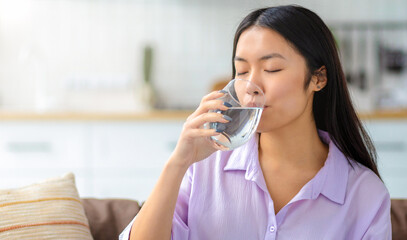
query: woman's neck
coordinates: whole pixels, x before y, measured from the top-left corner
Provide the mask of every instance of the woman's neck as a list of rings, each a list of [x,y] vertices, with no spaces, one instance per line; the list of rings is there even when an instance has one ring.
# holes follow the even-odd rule
[[[293,126],[282,128],[277,130],[264,133],[261,133],[259,140],[259,159],[262,164],[267,164],[271,169],[280,170],[287,169],[305,171],[317,171],[324,165],[328,152],[328,146],[320,140],[316,127],[314,122],[307,127],[301,126],[293,127]]]

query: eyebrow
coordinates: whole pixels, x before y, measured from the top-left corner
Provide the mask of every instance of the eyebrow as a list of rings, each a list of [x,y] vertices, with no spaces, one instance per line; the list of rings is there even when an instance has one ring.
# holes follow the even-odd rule
[[[284,58],[281,54],[277,53],[273,53],[266,55],[261,57],[261,58],[258,59],[258,61],[262,61],[267,60],[273,58],[280,58],[286,60],[286,58]],[[237,56],[235,56],[234,59],[234,61],[239,61],[248,62],[247,60],[241,57]]]

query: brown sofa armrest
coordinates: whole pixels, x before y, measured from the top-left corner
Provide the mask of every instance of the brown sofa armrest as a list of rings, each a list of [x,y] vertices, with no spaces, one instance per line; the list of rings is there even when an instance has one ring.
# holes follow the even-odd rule
[[[92,236],[93,236],[94,240],[107,240],[118,239],[119,235],[122,231],[130,222],[136,215],[140,209],[140,205],[137,201],[124,199],[103,199],[87,198],[83,198],[82,201],[85,211],[85,213],[88,219]]]
[[[407,199],[392,199],[391,202],[391,211],[392,233],[392,239],[395,240],[403,240],[407,239]]]

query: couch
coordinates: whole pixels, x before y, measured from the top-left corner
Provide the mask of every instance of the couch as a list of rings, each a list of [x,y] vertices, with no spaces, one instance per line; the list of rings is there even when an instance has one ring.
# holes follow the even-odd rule
[[[407,238],[407,199],[392,199],[391,202],[391,216],[392,226],[393,240],[406,240]]]
[[[118,236],[140,210],[141,206],[138,201],[121,199],[105,199],[83,198],[82,201],[85,211],[87,217],[89,222],[91,233],[95,240],[107,240],[118,239]],[[393,238],[393,240],[407,240],[407,199],[392,199],[391,215]]]
[[[120,199],[107,199],[85,198],[81,198],[84,208],[87,219],[88,218],[90,230],[94,240],[117,240],[119,235],[130,222],[139,211],[142,204],[134,200]]]

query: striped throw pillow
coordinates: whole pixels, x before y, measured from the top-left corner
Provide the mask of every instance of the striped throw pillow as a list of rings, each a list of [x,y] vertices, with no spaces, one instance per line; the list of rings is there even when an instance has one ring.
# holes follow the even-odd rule
[[[71,172],[64,176],[57,178],[49,179],[39,183],[16,189],[0,190],[0,239],[17,239],[22,240],[27,239],[71,239],[83,240],[92,239],[87,218],[76,188],[74,176]]]

